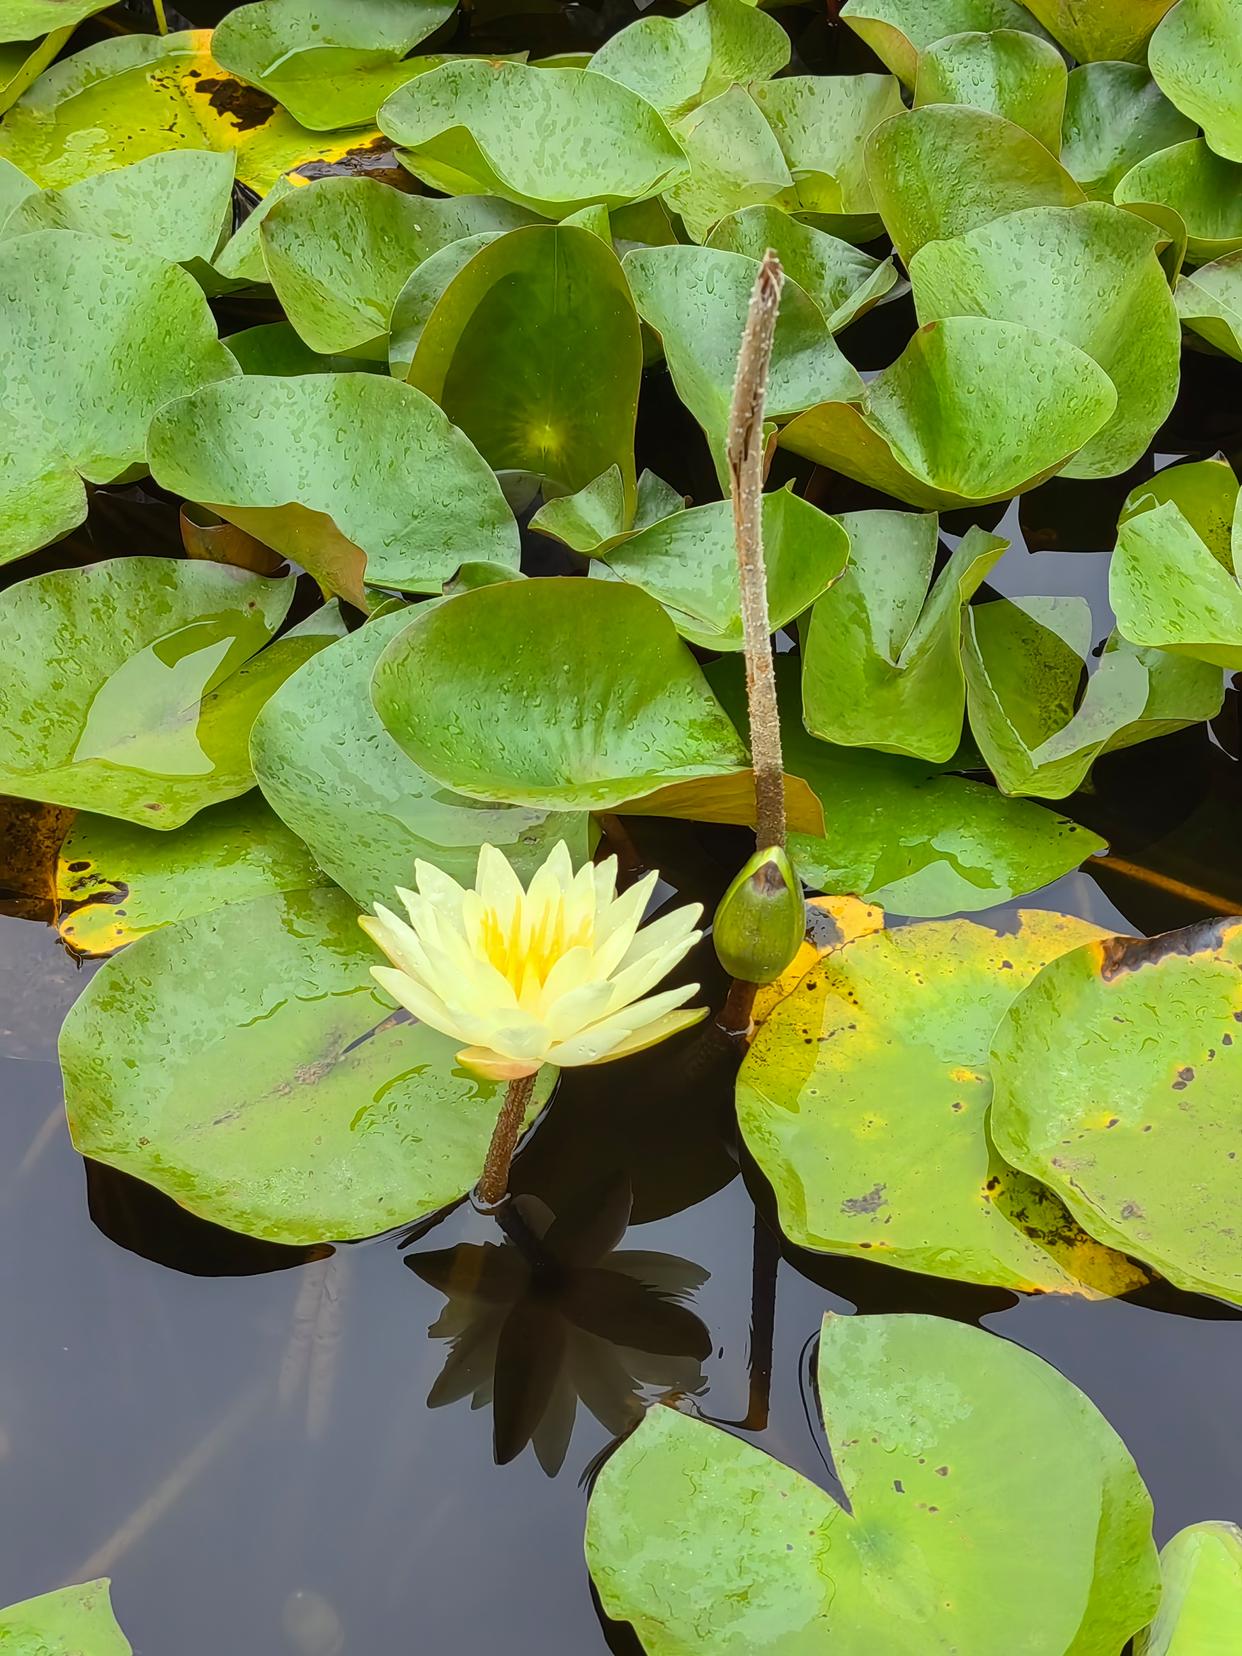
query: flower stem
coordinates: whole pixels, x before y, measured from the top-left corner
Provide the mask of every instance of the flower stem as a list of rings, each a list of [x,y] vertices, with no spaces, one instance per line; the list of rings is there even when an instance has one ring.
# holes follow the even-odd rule
[[[169,32],[167,19],[165,11],[164,0],[153,0],[153,7],[156,19],[158,32],[161,36],[166,36]]]
[[[766,251],[752,293],[740,348],[728,430],[727,453],[741,593],[752,757],[756,805],[756,843],[759,850],[786,845],[784,775],[762,541],[762,503],[765,472],[763,426],[764,406],[784,271],[774,252]]]
[[[731,980],[730,988],[724,1005],[717,1021],[719,1027],[725,1034],[738,1041],[745,1041],[751,1032],[753,1008],[759,985],[739,978]]]
[[[509,1080],[503,1105],[491,1139],[483,1172],[476,1190],[476,1199],[482,1208],[494,1208],[507,1197],[510,1168],[516,1144],[535,1084],[535,1074]]]

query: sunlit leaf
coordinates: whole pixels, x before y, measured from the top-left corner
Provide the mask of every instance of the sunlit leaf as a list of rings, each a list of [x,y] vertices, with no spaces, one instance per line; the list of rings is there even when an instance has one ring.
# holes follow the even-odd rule
[[[943,38],[963,33],[999,30],[1021,31],[1038,35],[1044,33],[1030,12],[1015,0],[849,0],[841,9],[841,20],[850,26],[911,91],[915,87],[920,56],[925,49]]]
[[[1211,920],[1150,939],[1114,938],[1087,944],[1046,967],[1003,1017],[993,1040],[990,1060],[994,1083],[993,1132],[1005,1158],[1055,1189],[1085,1229],[1100,1240],[1150,1264],[1179,1287],[1242,1302],[1238,1239],[1238,1100],[1242,1077],[1242,921]]]
[[[1163,1549],[1160,1556],[1163,1591],[1155,1622],[1135,1639],[1135,1656],[1226,1656],[1242,1642],[1242,1531],[1233,1523],[1208,1521],[1188,1526],[1176,1533]]]
[[[558,840],[567,840],[577,865],[589,852],[587,816],[492,804],[454,794],[423,772],[389,736],[371,702],[370,683],[373,666],[386,645],[408,625],[416,612],[405,608],[380,616],[313,659],[281,687],[255,723],[251,736],[251,753],[257,780],[273,809],[310,848],[318,864],[361,904],[391,903],[396,886],[411,886],[415,858],[425,859],[467,885],[473,882],[479,847],[485,842],[502,849],[522,878],[531,876]]]
[[[110,1581],[105,1578],[80,1585],[65,1588],[0,1609],[0,1647],[6,1647],[16,1656],[132,1656],[132,1648],[115,1619],[110,1602]],[[35,9],[32,0],[27,0],[28,9]]]
[[[891,259],[880,261],[849,244],[773,206],[758,205],[722,219],[713,230],[707,244],[760,260],[769,248],[777,253],[787,278],[796,283],[820,309],[830,331],[835,333],[868,311],[893,288],[899,278]]]
[[[517,568],[519,551],[517,527],[490,470],[466,437],[421,393],[386,376],[360,373],[308,374],[293,377],[247,376],[166,405],[150,425],[149,462],[160,485],[206,506],[307,568],[329,589],[366,608],[365,583],[414,592],[437,591],[462,563],[477,560]]]
[[[614,465],[575,494],[546,501],[531,518],[529,527],[559,541],[582,555],[604,557],[625,538],[685,509],[686,499],[647,469],[637,480],[636,503],[632,515],[627,508],[625,483],[619,465]]]
[[[265,1240],[304,1245],[369,1235],[424,1217],[456,1201],[477,1180],[504,1089],[467,1073],[454,1061],[455,1041],[394,1013],[369,974],[382,957],[358,926],[355,900],[326,887],[235,904],[156,931],[105,963],[64,1022],[60,1046],[71,1135],[80,1153],[152,1183],[198,1216]],[[544,1071],[538,1102],[546,1099],[551,1077]]]
[[[994,113],[1027,130],[1055,155],[1059,152],[1067,82],[1066,66],[1057,48],[1041,37],[1020,31],[1002,30],[953,34],[932,44],[920,57],[915,87],[914,106],[930,104],[965,104]]]
[[[776,21],[743,0],[706,0],[678,17],[643,16],[611,36],[590,59],[590,69],[625,84],[657,108],[666,119],[673,120],[735,85],[768,79],[786,66],[790,56],[790,39]]]
[[[1180,279],[1174,292],[1176,309],[1183,324],[1224,354],[1242,362],[1242,253],[1235,253],[1206,265]]]
[[[421,615],[385,650],[375,669],[372,693],[384,725],[415,762],[453,789],[480,798],[549,809],[608,809],[671,782],[729,773],[748,763],[746,751],[662,607],[638,589],[620,582],[553,578],[503,583],[466,593]]]
[[[754,98],[742,86],[736,86],[701,105],[676,124],[675,132],[689,162],[689,172],[663,194],[668,208],[680,215],[691,239],[704,242],[712,228],[724,215],[768,201],[789,191],[793,180],[776,137]]]
[[[1172,4],[1174,0],[1028,0],[1029,9],[1078,62],[1139,59],[1154,28]]]
[[[820,1335],[816,1391],[845,1505],[750,1443],[668,1407],[657,1406],[602,1467],[592,1491],[587,1523],[587,1560],[605,1611],[633,1623],[647,1656],[681,1656],[704,1649],[796,1656],[830,1650],[840,1656],[935,1656],[1005,1650],[1035,1656],[1113,1656],[1152,1613],[1159,1591],[1150,1498],[1124,1445],[1087,1397],[1037,1356],[977,1328],[930,1316],[828,1315]]]
[[[821,896],[810,897],[806,903],[806,930],[804,940],[791,964],[782,975],[771,983],[758,986],[751,1015],[756,1028],[766,1020],[777,1005],[796,989],[811,968],[826,956],[856,939],[883,930],[886,918],[882,908],[849,895]]]
[[[1176,211],[1187,230],[1187,256],[1193,263],[1205,262],[1242,249],[1242,167],[1217,156],[1201,138],[1160,150],[1137,163],[1116,185],[1115,200],[1120,204],[1155,204]]]
[[[1242,100],[1238,97],[1242,79],[1242,14],[1232,0],[1180,0],[1166,13],[1149,42],[1148,59],[1152,76],[1169,99],[1193,122],[1202,128],[1208,145],[1219,155],[1234,162],[1242,162]]]
[[[1141,65],[1108,61],[1081,64],[1069,73],[1063,129],[1062,164],[1091,198],[1111,200],[1120,178],[1147,156],[1196,136],[1194,125],[1170,103]]]

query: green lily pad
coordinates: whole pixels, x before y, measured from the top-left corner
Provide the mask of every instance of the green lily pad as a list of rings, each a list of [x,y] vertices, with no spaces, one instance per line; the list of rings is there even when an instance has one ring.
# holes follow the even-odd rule
[[[63,49],[79,23],[106,8],[112,0],[9,0],[0,16],[0,114],[11,106]]]
[[[1242,1302],[1238,1225],[1237,1102],[1242,1081],[1242,921],[1212,920],[1150,939],[1110,938],[1081,947],[1045,968],[1002,1018],[992,1042],[993,1134],[1003,1157],[1056,1190],[1082,1226],[1100,1240],[1150,1264],[1180,1288]]]
[[[1008,799],[988,785],[945,774],[928,765],[892,755],[830,745],[811,736],[801,723],[798,662],[778,655],[776,669],[786,772],[805,779],[823,805],[826,827],[822,836],[791,831],[788,849],[801,877],[814,890],[860,895],[898,914],[919,917],[978,911],[1039,889],[1106,847],[1103,841],[1073,822],[1026,801]],[[744,732],[746,720],[745,685],[737,657],[713,663],[706,673],[713,689]]]
[[[941,511],[1003,499],[1031,488],[1057,472],[1109,421],[1117,404],[1111,378],[1089,356],[1061,336],[1007,321],[974,316],[951,317],[923,325],[894,364],[874,376],[859,399],[825,402],[796,418],[780,432],[780,445],[916,506]]]
[[[15,208],[29,196],[38,193],[40,187],[18,167],[0,157],[0,232]]]
[[[1090,198],[1111,200],[1121,178],[1147,156],[1195,137],[1195,126],[1167,99],[1141,65],[1109,61],[1081,64],[1069,73],[1060,160]]]
[[[867,175],[886,229],[906,265],[924,243],[956,237],[1019,209],[1041,206],[1069,207],[1085,200],[1084,191],[1043,144],[1028,131],[999,115],[961,105],[937,104],[906,111],[880,125],[866,142]]]
[[[1180,328],[1168,283],[1155,251],[1160,232],[1144,219],[1101,201],[1070,208],[1030,208],[950,240],[925,245],[909,264],[918,318],[923,323],[948,316],[984,315],[1054,333],[1087,354],[1105,371],[1117,392],[1117,406],[1110,420],[1063,466],[1064,476],[1085,478],[1114,476],[1130,468],[1142,455],[1175,403],[1180,377]]]
[[[258,324],[226,337],[223,341],[245,374],[284,377],[296,375],[334,373],[382,373],[384,364],[353,356],[325,356],[311,350],[288,322]]]
[[[695,646],[716,651],[740,651],[744,645],[737,558],[731,504],[724,500],[677,513],[622,541],[602,556],[612,571],[658,600],[667,609],[680,634]],[[774,632],[794,621],[843,575],[850,552],[850,539],[840,521],[784,488],[763,495],[762,522],[770,626]]]
[[[728,471],[725,450],[737,357],[759,261],[717,248],[677,246],[634,250],[622,262],[641,318],[659,333],[674,388],[706,434],[723,490],[728,490]],[[833,341],[820,307],[791,280],[785,283],[776,327],[765,409],[766,418],[780,420],[833,397],[852,398],[862,393],[862,381]]]
[[[1055,156],[1060,150],[1067,83],[1066,64],[1055,46],[1038,36],[1016,30],[1000,30],[954,34],[932,44],[920,57],[915,87],[914,107],[932,104],[964,104],[999,115],[1029,132]]]
[[[697,1650],[794,1656],[830,1650],[837,1656],[941,1656],[1002,1650],[1013,1656],[1113,1656],[1153,1610],[1159,1589],[1149,1496],[1124,1445],[1087,1397],[1038,1357],[979,1329],[928,1315],[828,1315],[819,1338],[817,1394],[843,1503],[744,1440],[669,1407],[656,1406],[604,1464],[592,1489],[586,1535],[587,1561],[605,1611],[633,1623],[647,1656],[678,1656]]]
[[[5,384],[0,440],[0,563],[61,538],[87,517],[85,480],[102,484],[142,469],[148,421],[162,403],[238,372],[235,361],[217,339],[215,324],[199,285],[186,272],[154,256],[78,232],[43,229],[0,244],[0,374]]]
[[[844,515],[842,522],[850,541],[849,568],[816,603],[804,625],[802,659],[803,719],[810,734],[844,746],[864,746],[943,764],[953,757],[960,743],[965,709],[965,681],[961,661],[962,611],[1010,543],[973,527],[957,547],[929,593],[939,538],[936,516],[878,510]]]
[[[223,564],[139,556],[47,573],[19,583],[0,595],[0,623],[8,645],[0,669],[0,714],[9,744],[0,764],[0,792],[106,814],[150,828],[176,829],[203,808],[246,792],[254,784],[247,751],[248,731],[264,701],[286,677],[329,640],[324,635],[294,634],[264,648],[285,615],[293,594],[293,578],[273,581]]]
[[[584,227],[565,224],[532,226],[510,232],[480,248],[448,285],[421,328],[409,372],[409,382],[431,397],[474,443],[492,469],[530,472],[542,479],[548,494],[575,493],[615,463],[621,470],[628,498],[634,490],[634,430],[642,368],[642,344],[639,320],[622,267],[611,246]]]
[[[7,1647],[16,1656],[132,1656],[132,1648],[116,1621],[111,1604],[107,1577],[81,1585],[65,1588],[0,1609],[0,1647]]]
[[[1159,1555],[1164,1590],[1153,1626],[1136,1636],[1134,1656],[1227,1656],[1242,1643],[1242,1531],[1232,1523],[1210,1521],[1191,1525],[1175,1534]]]
[[[902,108],[899,84],[892,76],[860,74],[837,76],[788,76],[754,87],[753,96],[776,136],[793,181],[792,187],[778,198],[776,204],[792,212],[810,212],[820,216],[819,227],[853,241],[870,240],[881,231],[878,210],[865,167],[865,146],[871,132]]]
[[[620,466],[614,465],[575,494],[546,501],[530,519],[529,528],[563,543],[582,555],[604,557],[624,539],[685,509],[686,499],[648,470],[640,474],[637,484],[636,503],[632,516],[627,508],[626,492]]]
[[[1178,0],[1161,20],[1150,41],[1147,53],[1151,74],[1166,96],[1195,124],[1202,127],[1207,143],[1216,154],[1235,162],[1242,162],[1242,108],[1238,92],[1242,79],[1242,16],[1231,0]]]
[[[391,96],[380,110],[380,128],[403,147],[403,162],[426,183],[449,194],[494,194],[556,220],[594,203],[612,206],[644,198],[668,187],[686,168],[684,153],[656,110],[630,89],[603,75],[575,69],[543,69],[511,62],[453,61],[416,78]]]
[[[689,172],[663,193],[663,200],[670,210],[679,214],[692,241],[704,242],[715,224],[729,213],[787,194],[794,183],[777,138],[754,98],[742,86],[735,86],[692,111],[676,124],[675,132],[689,162]]]
[[[1131,490],[1122,505],[1118,527],[1155,505],[1171,503],[1176,506],[1215,559],[1228,572],[1242,562],[1242,523],[1239,519],[1239,482],[1229,462],[1220,456],[1206,461],[1167,466]]]
[[[1028,0],[1029,9],[1051,34],[1079,63],[1101,60],[1137,60],[1142,58],[1148,39],[1174,0]]]
[[[398,379],[406,379],[427,321],[452,281],[478,253],[502,232],[483,232],[455,240],[426,259],[412,272],[401,288],[393,305],[389,321],[388,354],[389,371]]]
[[[209,808],[172,834],[153,834],[148,828],[80,812],[59,852],[56,871],[57,929],[63,941],[80,955],[105,955],[164,925],[271,892],[301,890],[328,883],[304,843],[286,828],[256,792]]]
[[[1179,280],[1173,295],[1177,311],[1183,324],[1218,350],[1238,361],[1242,361],[1242,251],[1201,266]]]
[[[1121,205],[1154,205],[1175,211],[1184,223],[1187,234],[1187,258],[1194,263],[1208,262],[1242,249],[1242,167],[1217,156],[1201,138],[1173,145],[1146,157],[1125,174],[1116,187],[1114,200]]]
[[[840,13],[841,20],[849,25],[908,88],[914,90],[922,51],[946,37],[968,32],[1019,31],[1042,36],[1043,31],[1030,12],[1015,0],[847,0]]]
[[[212,36],[212,51],[223,68],[267,92],[308,129],[323,131],[371,124],[382,101],[425,67],[418,59],[409,60],[406,55],[453,14],[455,0],[259,0],[226,14]]]
[[[442,200],[406,194],[374,179],[325,178],[290,192],[264,216],[260,234],[265,270],[289,321],[312,350],[325,354],[357,352],[382,355],[395,302],[408,278],[424,260],[458,240],[481,232],[504,230],[529,222],[529,213],[506,202],[476,196]]]
[[[724,775],[748,764],[747,752],[664,610],[649,596],[626,583],[562,578],[496,584],[463,594],[422,615],[388,646],[376,665],[371,694],[387,730],[416,763],[448,786],[473,797],[551,809],[609,810],[671,782]]]
[[[264,1240],[301,1246],[360,1237],[426,1217],[454,1202],[474,1185],[503,1099],[503,1085],[473,1077],[455,1061],[456,1042],[415,1021],[397,1019],[369,973],[383,958],[359,928],[355,901],[340,891],[323,889],[264,897],[161,928],[104,964],[66,1018],[59,1043],[71,1135],[80,1153],[151,1183],[199,1217]],[[546,1100],[552,1078],[544,1071],[537,1102]]]
[[[269,280],[263,254],[261,231],[263,219],[275,204],[296,188],[305,188],[308,181],[299,175],[287,174],[280,177],[241,223],[214,259],[216,272],[228,281],[251,286],[267,286]]]
[[[46,187],[64,188],[85,178],[171,149],[215,149],[236,152],[237,178],[262,194],[282,175],[300,168],[345,164],[350,156],[372,148],[381,135],[363,130],[319,135],[302,127],[269,96],[222,70],[210,55],[210,30],[194,30],[166,35],[123,35],[101,41],[55,63],[39,77],[7,114],[0,130],[0,152]]]
[[[877,260],[854,246],[790,215],[778,207],[757,205],[724,218],[712,230],[707,244],[760,261],[769,247],[778,254],[785,276],[797,284],[820,309],[830,332],[836,333],[865,313],[893,289],[898,279],[892,259]]]
[[[1000,930],[959,919],[928,922],[862,937],[822,959],[759,1028],[737,1078],[738,1121],[746,1146],[776,1193],[781,1229],[797,1246],[828,1253],[870,1252],[882,1263],[941,1277],[1020,1290],[1112,1295],[1131,1291],[1147,1280],[1143,1272],[1078,1229],[1058,1197],[1001,1161],[987,1129],[991,1087],[987,1069],[988,1043],[1004,1010],[1049,960],[1104,933],[1082,920],[1041,910],[1020,911]]]
[[[380,616],[311,660],[282,686],[257,719],[251,734],[251,755],[258,783],[272,808],[308,846],[319,866],[363,906],[392,902],[395,887],[411,885],[415,859],[428,861],[465,885],[473,884],[479,848],[484,842],[502,849],[522,879],[529,879],[559,839],[567,841],[576,867],[589,857],[589,820],[585,814],[551,812],[501,804],[487,804],[452,793],[416,765],[387,733],[370,699],[373,666],[388,643],[410,624],[416,612],[407,607]]]
[[[363,583],[415,592],[436,592],[461,564],[478,560],[516,569],[520,557],[517,527],[491,471],[465,436],[423,394],[384,375],[360,373],[305,374],[289,377],[247,376],[165,405],[151,423],[148,458],[159,484],[210,509],[307,568],[325,587],[363,608],[369,607]]]
[[[744,0],[707,0],[675,18],[644,16],[615,33],[590,59],[589,68],[624,84],[655,107],[668,120],[674,120],[733,86],[765,80],[780,72],[790,62],[790,41],[778,22]]]

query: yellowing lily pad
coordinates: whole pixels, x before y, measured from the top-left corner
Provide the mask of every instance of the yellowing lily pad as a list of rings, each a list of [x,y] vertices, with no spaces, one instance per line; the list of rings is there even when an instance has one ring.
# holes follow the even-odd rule
[[[1012,1006],[995,1032],[990,1060],[995,1090],[992,1133],[1003,1156],[1057,1191],[1081,1225],[1100,1240],[1149,1263],[1180,1288],[1242,1302],[1242,1255],[1238,1236],[1242,1173],[1242,920],[1211,920],[1150,939],[1109,938],[1087,944],[1047,966]]]
[[[1152,36],[1147,53],[1152,76],[1172,103],[1203,130],[1207,143],[1216,154],[1235,162],[1242,162],[1242,102],[1238,96],[1242,80],[1242,14],[1232,0],[1179,0],[1167,12]]]
[[[776,1006],[796,989],[812,967],[829,954],[860,937],[882,930],[886,924],[883,908],[849,895],[821,896],[810,897],[806,902],[806,926],[804,938],[793,961],[781,976],[769,984],[759,985],[752,1009],[752,1025],[756,1028],[766,1020]]]
[[[110,1602],[110,1581],[104,1578],[78,1586],[68,1587],[0,1609],[0,1646],[7,1646],[14,1656],[132,1656],[132,1648],[115,1619]]]
[[[1226,1656],[1242,1644],[1242,1531],[1233,1523],[1209,1521],[1191,1525],[1175,1534],[1159,1555],[1164,1590],[1154,1623],[1135,1639],[1135,1656]]]
[[[1015,0],[849,0],[841,9],[841,20],[850,26],[911,91],[915,88],[921,53],[943,38],[968,32],[1019,31],[1042,36],[1043,32],[1030,11]]]
[[[790,60],[790,41],[780,24],[746,0],[706,0],[677,17],[643,16],[611,36],[590,58],[590,69],[622,83],[656,107],[667,120],[675,120],[734,85],[765,80],[780,72]]]
[[[1187,234],[1187,256],[1191,263],[1202,263],[1242,249],[1242,166],[1221,158],[1201,139],[1193,139],[1153,153],[1134,165],[1116,185],[1115,202],[1140,209],[1147,204],[1174,211],[1184,223]]]
[[[1028,131],[1054,155],[1059,152],[1067,84],[1067,69],[1058,48],[1038,36],[1017,30],[1000,29],[952,34],[934,43],[920,55],[914,98],[915,107],[931,104],[963,104],[994,113]]]

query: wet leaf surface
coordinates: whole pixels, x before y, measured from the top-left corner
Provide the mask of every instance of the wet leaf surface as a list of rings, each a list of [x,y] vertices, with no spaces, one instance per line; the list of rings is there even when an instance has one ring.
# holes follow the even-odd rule
[[[1148,38],[1174,0],[1031,0],[1029,8],[1060,44],[1079,62],[1102,60],[1127,60],[1141,57]]]
[[[1242,18],[1228,0],[1179,0],[1165,15],[1149,42],[1148,55],[1152,76],[1164,93],[1191,121],[1202,127],[1208,144],[1219,156],[1242,163],[1242,113],[1239,109],[1238,90],[1242,77]]]
[[[1149,204],[1172,210],[1182,219],[1187,233],[1187,259],[1193,263],[1211,261],[1242,248],[1242,167],[1217,156],[1202,139],[1191,139],[1150,154],[1131,168],[1115,186],[1116,203],[1138,207]]]
[[[79,1586],[69,1587],[0,1610],[0,1640],[18,1656],[97,1656],[132,1656],[132,1647],[118,1625],[111,1608],[108,1580],[102,1579]],[[27,9],[35,9],[30,0],[26,0]]]
[[[656,107],[667,120],[674,120],[736,84],[767,80],[787,66],[791,52],[788,36],[775,20],[742,0],[710,0],[675,17],[643,16],[611,37],[590,59],[590,70],[621,82]]]
[[[1055,46],[1037,36],[1018,30],[997,30],[953,34],[932,44],[920,57],[913,106],[932,104],[962,104],[992,112],[1025,129],[1055,155],[1060,152],[1067,79],[1065,63]]]
[[[924,50],[944,38],[970,32],[1015,31],[1044,34],[1030,11],[1015,0],[847,0],[840,10],[841,20],[856,32],[912,92],[915,88],[920,57]]]
[[[899,278],[891,260],[880,260],[775,206],[755,206],[726,217],[713,228],[708,244],[760,260],[769,246],[777,253],[786,274],[819,306],[831,333],[837,331],[867,312],[894,288]]]
[[[791,212],[814,212],[818,228],[852,241],[868,240],[880,231],[877,205],[865,164],[865,146],[872,131],[901,108],[899,85],[891,76],[864,74],[834,77],[789,76],[755,87],[755,98],[775,135],[794,183],[778,197],[777,204]]]
[[[1105,61],[1080,64],[1069,73],[1060,161],[1091,199],[1111,200],[1116,186],[1125,174],[1147,156],[1195,137],[1195,126],[1170,103],[1140,64]]]
[[[1204,1522],[1183,1528],[1162,1549],[1160,1560],[1164,1594],[1154,1623],[1135,1642],[1136,1656],[1224,1656],[1242,1637],[1242,1531],[1229,1522]]]

